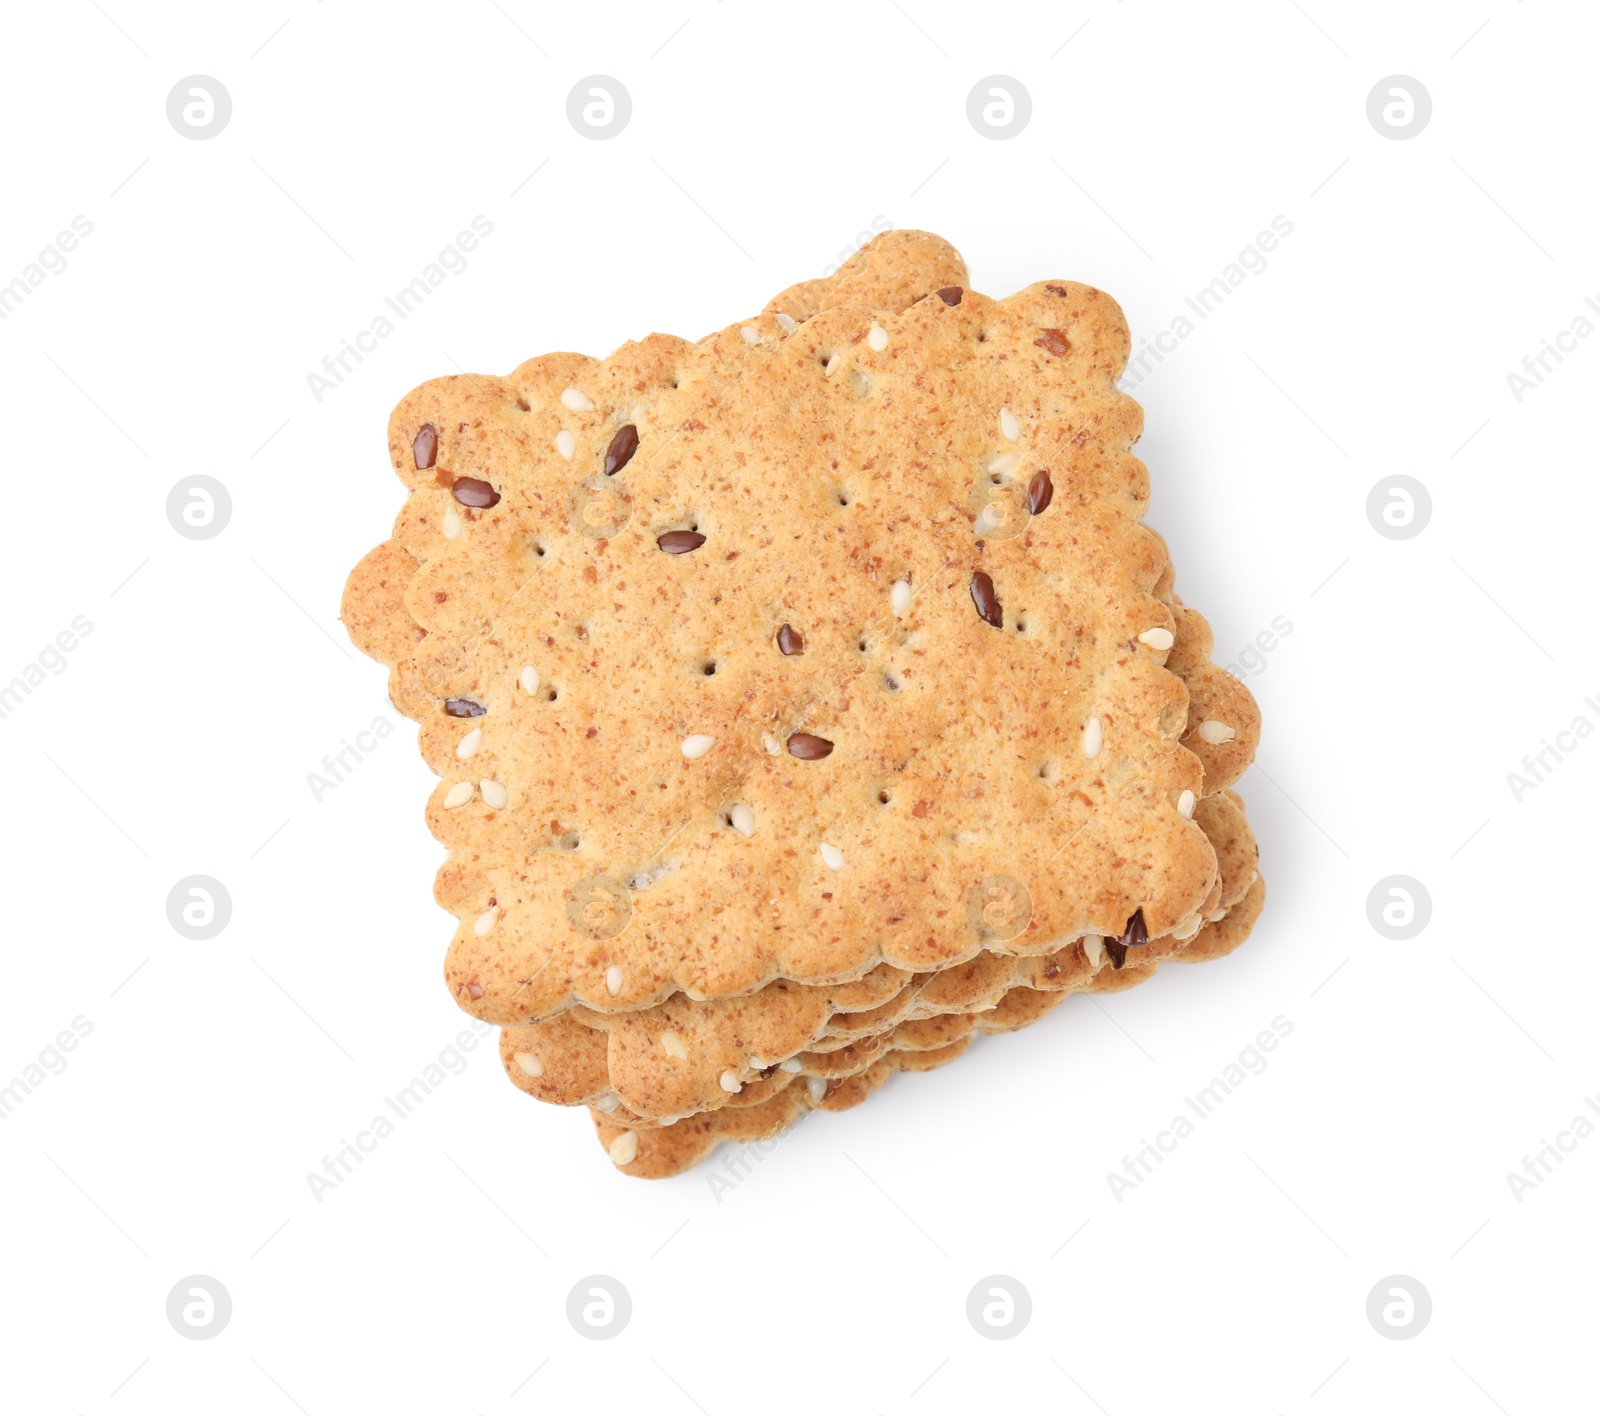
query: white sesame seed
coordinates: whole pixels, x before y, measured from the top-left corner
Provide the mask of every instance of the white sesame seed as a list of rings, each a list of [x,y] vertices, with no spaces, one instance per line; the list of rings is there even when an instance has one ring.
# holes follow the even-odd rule
[[[624,1167],[636,1160],[639,1149],[639,1138],[636,1132],[629,1130],[622,1133],[611,1142],[608,1148],[609,1157],[617,1167]]]
[[[791,316],[783,312],[776,312],[774,317],[786,334],[793,334],[799,327],[799,323]]]
[[[754,345],[761,343],[761,335],[759,330],[752,326],[747,325],[742,327],[740,332],[742,337],[747,343]]]
[[[1212,745],[1220,745],[1234,740],[1236,733],[1234,728],[1215,719],[1208,719],[1199,724],[1198,735],[1203,741]]]
[[[621,1104],[620,1099],[614,1092],[608,1090],[593,1103],[596,1108],[602,1112],[608,1114],[617,1110]]]
[[[1103,744],[1103,731],[1100,719],[1096,717],[1090,717],[1085,727],[1082,738],[1082,749],[1084,757],[1092,759],[1098,756]]]
[[[590,399],[579,390],[574,387],[567,387],[560,396],[560,400],[565,407],[571,411],[578,412],[592,411],[594,406]]]
[[[743,803],[737,803],[729,810],[730,822],[734,829],[745,838],[749,838],[753,835],[755,828],[755,819],[753,811],[749,806]]]
[[[719,1084],[722,1090],[730,1094],[736,1094],[742,1090],[742,1084],[736,1072],[731,1069],[723,1071],[719,1079]]]
[[[516,1053],[514,1059],[523,1072],[532,1077],[541,1077],[544,1070],[541,1060],[531,1053],[522,1051]]]
[[[1196,803],[1196,796],[1193,791],[1186,789],[1180,793],[1177,803],[1177,809],[1180,815],[1187,819],[1192,818]]]
[[[1013,452],[1008,452],[997,455],[989,462],[987,470],[992,474],[1007,475],[1015,472],[1020,464],[1020,454]]]
[[[1181,940],[1187,940],[1193,937],[1199,930],[1204,922],[1202,915],[1198,913],[1192,913],[1179,923],[1174,932],[1174,938]]]
[[[459,538],[463,529],[463,521],[453,506],[448,505],[441,519],[441,532],[447,540],[454,540]]]
[[[540,682],[540,676],[535,668],[530,665],[522,668],[519,677],[519,681],[522,688],[526,693],[532,694],[538,689]]]
[[[833,353],[830,357],[824,367],[824,376],[831,376],[835,373],[842,361],[842,357],[837,353]]]
[[[841,849],[824,840],[819,847],[822,858],[829,869],[839,871],[843,869],[845,862]]]
[[[670,1056],[680,1060],[688,1060],[688,1050],[682,1038],[676,1031],[668,1030],[661,1035],[660,1041],[662,1049]]]
[[[456,756],[460,759],[470,758],[480,747],[483,735],[481,728],[474,728],[459,741],[456,748]]]
[[[893,613],[898,616],[904,614],[911,602],[912,592],[910,583],[905,580],[897,580],[891,588],[891,608]]]
[[[868,343],[873,350],[881,352],[887,348],[889,341],[887,332],[875,320],[870,327],[868,334]]]
[[[612,965],[607,968],[604,978],[609,995],[615,996],[619,994],[623,986],[624,977],[622,969],[616,965]]]
[[[715,742],[715,738],[709,735],[701,734],[695,734],[684,739],[681,744],[681,752],[686,759],[695,760],[707,754]]]
[[[779,1064],[780,1070],[792,1074],[799,1073],[802,1065],[798,1058],[789,1058]]]
[[[561,430],[557,434],[553,444],[561,457],[570,461],[575,454],[576,442],[574,434],[566,430]]]
[[[1142,643],[1153,649],[1160,651],[1170,650],[1175,642],[1172,631],[1164,627],[1157,626],[1147,630],[1138,635],[1138,640]]]
[[[494,780],[482,780],[479,785],[484,800],[492,808],[496,810],[504,809],[508,802],[508,791],[504,785]]]
[[[1002,509],[997,507],[995,503],[991,502],[985,505],[974,524],[974,531],[977,536],[982,537],[988,536],[1000,525],[1003,518]]]
[[[473,784],[469,781],[461,781],[452,786],[446,794],[443,800],[443,806],[448,809],[458,808],[470,800],[473,794]]]
[[[747,1065],[752,1069],[759,1071],[765,1070],[769,1064],[766,1063],[755,1056],[752,1055],[747,1058]]]
[[[1102,937],[1098,935],[1089,935],[1083,941],[1086,958],[1091,967],[1098,969],[1103,960],[1103,946]]]
[[[489,934],[493,929],[497,919],[499,911],[498,906],[494,906],[478,916],[474,924],[474,934],[478,937],[483,937]]]
[[[782,751],[782,747],[778,740],[770,734],[763,734],[763,746],[769,755],[777,755]]]
[[[808,1091],[813,1104],[819,1104],[826,1097],[827,1083],[825,1079],[820,1077],[808,1077],[807,1082]]]
[[[1015,442],[1019,440],[1021,431],[1019,420],[1008,408],[1002,407],[999,416],[999,427],[1000,435],[1007,441]]]

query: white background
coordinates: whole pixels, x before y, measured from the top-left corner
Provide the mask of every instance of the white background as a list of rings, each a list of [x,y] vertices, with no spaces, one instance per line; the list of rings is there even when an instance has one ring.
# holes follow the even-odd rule
[[[1600,695],[1590,574],[1596,518],[1593,339],[1517,402],[1505,377],[1598,298],[1593,7],[1551,3],[948,3],[377,4],[276,0],[230,5],[68,2],[7,8],[3,283],[81,213],[94,231],[0,326],[9,504],[0,682],[82,614],[94,629],[0,726],[10,833],[0,1083],[81,1014],[93,1031],[0,1125],[5,1234],[0,1404],[22,1413],[944,1412],[993,1406],[1070,1412],[1528,1412],[1590,1408],[1600,1137],[1586,1140],[1519,1203],[1505,1178],[1600,1093],[1590,888],[1600,741],[1588,739],[1518,803],[1505,777]],[[1075,997],[1039,1026],[802,1128],[720,1197],[701,1171],[649,1184],[613,1172],[586,1118],[519,1097],[485,1047],[321,1204],[305,1180],[464,1026],[438,974],[451,923],[432,902],[425,772],[376,666],[349,647],[336,617],[345,574],[387,532],[402,495],[384,456],[388,410],[424,378],[667,331],[698,338],[838,260],[876,219],[949,237],[990,295],[1056,276],[1112,291],[1140,338],[1160,330],[1278,214],[1294,225],[1268,262],[1141,384],[1152,511],[1226,664],[1279,615],[1294,626],[1249,680],[1266,716],[1259,764],[1242,782],[1269,886],[1267,913],[1240,953],[1098,1002]],[[305,379],[479,213],[494,225],[469,262],[320,404]],[[1279,1014],[1294,1031],[1251,1078],[1119,1204],[1105,1178]],[[632,1293],[633,1321],[614,1341],[585,1341],[564,1316],[569,1288],[598,1272]],[[568,89],[597,72],[628,87],[633,120],[613,141],[586,141],[565,118]],[[166,522],[168,489],[199,473],[230,489],[233,520],[213,541],[184,540]],[[1366,520],[1368,489],[1402,472],[1431,490],[1432,522],[1414,540],[1385,540]],[[1034,1316],[1015,1340],[987,1342],[966,1321],[968,1289],[992,1273],[1026,1286]],[[1391,873],[1424,882],[1433,918],[1415,940],[1390,942],[1368,924],[1367,892]],[[185,1341],[164,1315],[171,1286],[199,1273],[227,1287],[234,1316],[214,1340]],[[192,73],[221,80],[234,111],[220,136],[189,142],[166,119],[168,90]],[[1429,1290],[1433,1320],[1414,1340],[1385,1341],[1366,1319],[1368,1290],[1397,1273]],[[1032,123],[1008,142],[980,137],[965,116],[969,89],[999,73],[1031,91]],[[1366,118],[1368,90],[1394,73],[1426,85],[1434,115],[1419,137],[1389,141]],[[168,926],[166,894],[191,873],[225,882],[234,917],[207,943]],[[318,804],[305,776],[379,714],[399,729]]]

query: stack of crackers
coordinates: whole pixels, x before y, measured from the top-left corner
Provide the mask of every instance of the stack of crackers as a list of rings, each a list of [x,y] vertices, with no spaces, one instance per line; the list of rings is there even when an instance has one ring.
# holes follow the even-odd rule
[[[458,919],[444,974],[460,1007],[499,1028],[506,1075],[532,1098],[588,1110],[612,1164],[641,1178],[681,1173],[722,1141],[765,1140],[808,1112],[855,1107],[898,1071],[930,1071],[957,1059],[977,1035],[1027,1027],[1075,992],[1114,992],[1149,978],[1162,962],[1215,959],[1243,942],[1264,900],[1255,844],[1233,785],[1253,758],[1260,716],[1246,687],[1212,663],[1209,626],[1177,597],[1166,545],[1144,525],[1149,475],[1135,455],[1142,410],[1115,387],[1130,345],[1121,309],[1096,288],[1049,280],[997,301],[972,290],[958,252],[926,232],[882,234],[830,277],[787,288],[762,313],[694,343],[654,334],[603,359],[551,353],[500,377],[466,375],[429,381],[401,401],[389,424],[390,459],[409,492],[393,532],[350,575],[342,615],[355,644],[389,666],[392,702],[420,724],[419,749],[440,780],[427,805],[428,826],[450,852],[436,879],[437,901]]]

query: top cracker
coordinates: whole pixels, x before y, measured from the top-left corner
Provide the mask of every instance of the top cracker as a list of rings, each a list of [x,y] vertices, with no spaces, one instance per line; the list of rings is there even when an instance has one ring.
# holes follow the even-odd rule
[[[779,976],[816,984],[857,978],[881,962],[924,973],[988,951],[1039,955],[1085,935],[1192,933],[1218,872],[1212,846],[1187,813],[1207,788],[1200,757],[1183,745],[1188,692],[1165,665],[1175,614],[1155,593],[1168,567],[1163,542],[1139,524],[1149,498],[1138,405],[1115,389],[1130,343],[1121,309],[1098,289],[1046,281],[998,302],[970,290],[955,250],[924,232],[879,236],[830,279],[791,287],[760,316],[694,343],[655,334],[600,361],[566,353],[534,358],[505,379],[471,375],[429,381],[402,400],[389,423],[392,465],[411,491],[392,536],[352,573],[343,613],[355,643],[390,666],[394,703],[421,723],[420,751],[441,782],[428,805],[429,826],[449,850],[435,894],[460,920],[445,972],[462,1007],[500,1025],[546,1016],[574,1002],[605,1011],[748,992]],[[1246,694],[1241,722],[1205,725],[1247,762],[1257,726]]]

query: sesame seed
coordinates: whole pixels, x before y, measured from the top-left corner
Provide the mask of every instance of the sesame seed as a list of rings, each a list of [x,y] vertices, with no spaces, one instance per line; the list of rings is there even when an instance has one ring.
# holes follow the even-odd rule
[[[824,1099],[827,1089],[826,1079],[819,1077],[809,1077],[806,1082],[811,1101],[815,1104],[819,1104]]]
[[[608,1154],[614,1165],[624,1167],[636,1160],[639,1149],[639,1138],[636,1132],[629,1130],[616,1137],[608,1146]]]
[[[1089,935],[1083,940],[1086,959],[1092,968],[1098,969],[1103,961],[1104,953],[1101,935]]]
[[[979,537],[985,537],[993,533],[1005,518],[1002,509],[998,508],[994,502],[986,504],[974,524],[974,532]]]
[[[887,348],[889,340],[887,332],[875,321],[870,326],[868,337],[868,343],[873,350],[881,352]]]
[[[695,760],[707,754],[715,742],[715,738],[709,735],[697,734],[685,738],[681,744],[681,752],[686,759]]]
[[[544,1069],[541,1060],[533,1054],[524,1051],[516,1053],[514,1059],[523,1072],[535,1078],[542,1076]]]
[[[444,807],[448,809],[458,808],[470,800],[473,794],[473,784],[469,781],[461,781],[452,786],[446,794],[443,800]]]
[[[792,1074],[799,1073],[801,1069],[801,1064],[798,1058],[789,1058],[779,1064],[780,1070]]]
[[[761,1060],[754,1055],[750,1055],[747,1059],[747,1065],[751,1068],[758,1071],[764,1070],[770,1065]]]
[[[574,434],[566,430],[562,430],[557,433],[554,443],[555,448],[563,459],[571,461],[575,453],[576,443]]]
[[[448,506],[441,519],[441,532],[447,540],[454,540],[459,538],[463,530],[463,521],[453,506]]]
[[[758,329],[750,325],[742,326],[740,333],[742,337],[747,343],[754,345],[761,343],[761,335]]]
[[[535,668],[531,666],[524,666],[520,672],[519,681],[522,688],[525,692],[531,694],[537,691],[540,683],[540,676]]]
[[[622,969],[616,965],[612,965],[607,968],[604,978],[609,995],[615,996],[619,994],[623,986],[624,977]]]
[[[660,1041],[662,1049],[669,1055],[680,1060],[688,1060],[688,1050],[682,1038],[676,1031],[668,1030],[661,1035]]]
[[[742,1084],[736,1072],[731,1069],[723,1071],[719,1079],[719,1084],[722,1090],[730,1094],[736,1094],[742,1090]]]
[[[827,841],[822,841],[819,847],[822,858],[829,869],[836,871],[842,870],[845,863],[844,856],[841,850]]]
[[[456,756],[460,759],[467,759],[474,755],[481,745],[483,734],[481,728],[474,728],[459,741],[456,748]]]
[[[1015,442],[1019,440],[1021,431],[1019,420],[1008,408],[1002,407],[999,414],[999,427],[1000,435],[1007,441]]]
[[[474,934],[478,937],[483,937],[489,934],[493,929],[497,919],[499,911],[498,906],[494,906],[478,916],[474,924]]]
[[[730,822],[734,829],[745,838],[751,837],[755,829],[755,819],[753,811],[747,804],[737,803],[729,811]]]
[[[508,802],[508,791],[504,785],[494,780],[482,780],[479,785],[483,798],[490,807],[496,810],[504,809]]]
[[[1187,819],[1192,818],[1196,803],[1196,797],[1193,791],[1186,789],[1180,793],[1177,803],[1177,809],[1180,815]]]
[[[1138,635],[1138,641],[1158,651],[1165,651],[1171,649],[1175,641],[1172,631],[1164,627],[1157,626],[1147,630]]]
[[[1015,472],[1020,464],[1020,454],[1013,452],[1008,452],[997,455],[989,462],[987,470],[992,474],[1007,475]]]
[[[574,412],[583,412],[592,411],[594,406],[590,399],[579,390],[574,387],[567,387],[560,396],[560,400],[567,409]]]
[[[612,1091],[608,1090],[593,1103],[597,1110],[608,1114],[617,1110],[620,1105],[620,1098]]]
[[[903,615],[909,607],[912,597],[911,584],[905,580],[897,580],[891,588],[891,609],[896,616]]]
[[[1103,745],[1103,731],[1099,717],[1091,717],[1086,724],[1082,738],[1082,749],[1084,757],[1091,759],[1097,757]]]
[[[842,357],[837,353],[833,353],[829,358],[824,368],[824,376],[831,376],[836,372],[842,361]]]
[[[774,317],[786,334],[793,334],[799,327],[799,323],[791,316],[783,312],[776,312]]]
[[[763,746],[770,755],[776,755],[780,754],[782,750],[782,746],[776,738],[770,734],[764,733],[762,738]]]
[[[1197,934],[1204,921],[1202,915],[1198,913],[1192,913],[1179,923],[1174,932],[1174,938],[1181,940],[1187,940]]]
[[[1198,729],[1198,735],[1205,742],[1212,745],[1219,745],[1232,741],[1236,736],[1235,729],[1217,720],[1207,719],[1201,723]]]

